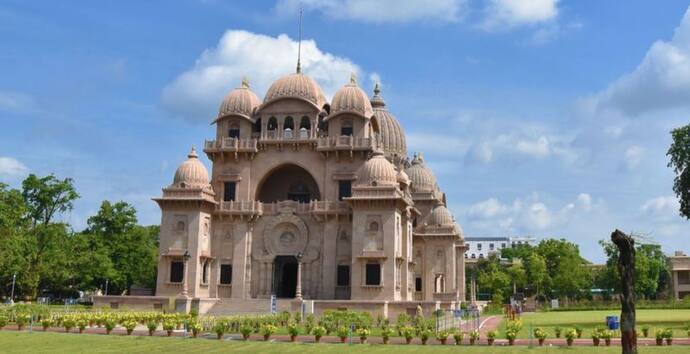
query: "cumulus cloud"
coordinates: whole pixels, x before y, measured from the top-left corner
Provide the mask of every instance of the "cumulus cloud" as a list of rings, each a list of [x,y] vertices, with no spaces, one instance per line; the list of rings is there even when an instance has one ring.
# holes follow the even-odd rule
[[[448,22],[456,21],[461,18],[466,4],[466,0],[437,0],[433,1],[415,0],[379,0],[375,1],[367,0],[279,0],[276,7],[279,13],[296,13],[300,7],[309,10],[317,10],[334,19],[343,19],[377,23],[394,22],[406,22],[418,20],[432,20]]]
[[[295,71],[298,47],[298,42],[283,34],[273,37],[240,30],[227,30],[215,47],[206,49],[196,61],[193,67],[180,75],[163,89],[162,98],[163,107],[175,114],[197,122],[210,122],[215,115],[223,97],[231,89],[238,86],[245,75],[249,80],[253,91],[261,98],[272,82],[280,77]],[[348,59],[322,51],[313,40],[303,40],[301,56],[302,71],[316,80],[328,96],[332,95],[337,89],[347,82],[351,73],[362,73],[360,67]]]
[[[16,159],[9,157],[0,157],[0,177],[7,178],[14,178],[21,177],[27,174],[29,170],[25,165]]]
[[[644,202],[641,208],[642,213],[648,216],[663,220],[674,219],[678,218],[678,212],[680,207],[677,198],[672,195],[667,196],[661,196],[650,199]]]
[[[486,17],[481,26],[486,30],[491,31],[505,29],[521,25],[529,25],[547,22],[555,19],[558,15],[558,0],[489,0],[486,6],[485,12],[487,13]],[[551,36],[554,34],[545,32],[540,35],[542,41],[547,36]]]
[[[488,163],[495,161],[500,157],[507,157],[511,158],[518,157],[534,159],[542,159],[550,157],[555,157],[564,158],[570,160],[574,157],[575,153],[569,145],[568,139],[550,134],[536,134],[526,131],[516,131],[508,134],[501,134],[483,137],[472,143],[465,158],[467,162],[471,163],[475,162]]]
[[[640,64],[631,73],[624,75],[603,91],[586,100],[587,104],[595,111],[613,110],[628,116],[635,116],[651,111],[690,107],[690,9],[688,9],[670,41],[657,41],[651,47]]]

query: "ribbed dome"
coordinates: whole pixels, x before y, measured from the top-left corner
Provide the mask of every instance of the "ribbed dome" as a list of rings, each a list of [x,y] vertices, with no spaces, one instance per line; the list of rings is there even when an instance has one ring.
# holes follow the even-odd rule
[[[386,107],[385,102],[380,95],[380,90],[378,82],[373,90],[375,94],[371,101],[375,118],[379,128],[379,141],[387,157],[390,157],[394,155],[401,156],[407,156],[406,141],[405,135],[403,129],[394,115],[390,113]]]
[[[186,188],[203,188],[209,186],[209,178],[207,170],[203,164],[198,158],[198,156],[194,147],[192,149],[188,156],[188,159],[181,164],[176,171],[171,187]]]
[[[411,188],[413,192],[431,192],[437,189],[436,180],[434,176],[429,169],[425,166],[423,158],[421,154],[414,157],[409,168],[405,171],[408,175],[411,181]]]
[[[409,186],[411,181],[410,180],[407,174],[402,170],[400,170],[397,175],[397,181],[400,183],[402,183]]]
[[[342,113],[353,113],[369,119],[374,114],[373,111],[372,106],[366,94],[362,89],[358,87],[354,74],[350,77],[350,82],[337,91],[332,100],[330,115],[332,117]]]
[[[225,97],[219,108],[218,119],[231,115],[236,115],[250,119],[251,118],[255,108],[259,106],[261,102],[254,92],[249,89],[249,85],[247,81],[243,79],[241,86],[230,91]]]
[[[387,185],[397,185],[397,173],[395,168],[384,156],[383,152],[380,150],[375,150],[372,157],[361,166],[358,172],[358,179],[356,183],[358,185],[376,186]]]
[[[455,223],[454,218],[449,210],[443,205],[439,205],[432,209],[430,213],[427,216],[424,221],[428,226],[456,226]]]
[[[319,109],[323,108],[327,101],[321,89],[313,79],[301,73],[294,73],[283,77],[274,82],[268,90],[264,99],[264,104],[283,98],[295,98],[305,100],[313,104]]]

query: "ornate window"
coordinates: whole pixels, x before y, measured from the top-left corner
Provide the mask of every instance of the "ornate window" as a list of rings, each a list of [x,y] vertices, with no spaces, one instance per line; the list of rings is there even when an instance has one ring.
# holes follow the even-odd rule
[[[238,123],[236,122],[231,123],[228,130],[228,136],[231,138],[239,138],[240,136],[240,127]]]
[[[205,260],[202,267],[202,279],[201,283],[204,284],[208,284],[209,272],[210,265],[208,260]]]
[[[271,131],[273,130],[277,130],[277,119],[274,117],[270,117],[268,121],[267,128],[267,130]]]
[[[381,265],[378,263],[367,263],[365,270],[365,285],[371,285],[376,286],[381,285]]]
[[[236,182],[224,182],[224,201],[234,201],[236,197]]]
[[[181,283],[183,282],[184,270],[184,263],[181,261],[172,261],[170,264],[170,282],[173,283]]]
[[[350,284],[350,266],[348,265],[338,265],[337,268],[337,286],[349,286]]]
[[[353,124],[351,119],[347,119],[342,121],[341,130],[341,135],[344,136],[352,136],[353,134]]]
[[[374,221],[369,224],[369,231],[379,231],[379,224],[375,221]]]
[[[220,267],[220,284],[223,285],[228,285],[232,284],[232,264],[221,264]]]
[[[338,198],[339,200],[343,200],[344,198],[348,198],[352,196],[351,181],[349,180],[342,180],[338,182],[339,184],[339,193]]]

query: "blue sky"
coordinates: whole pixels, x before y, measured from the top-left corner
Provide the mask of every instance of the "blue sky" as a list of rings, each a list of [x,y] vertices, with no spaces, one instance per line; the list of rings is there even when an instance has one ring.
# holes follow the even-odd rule
[[[676,215],[678,206],[671,189],[673,174],[666,166],[670,129],[688,123],[690,115],[690,18],[687,1],[439,0],[420,5],[421,1],[304,0],[303,67],[330,95],[356,71],[361,86],[370,92],[374,81],[381,81],[386,102],[406,129],[409,153],[422,151],[448,197],[450,207],[467,236],[524,235],[567,238],[579,244],[584,255],[595,262],[604,259],[596,240],[606,238],[614,228],[640,233],[669,252],[687,248],[689,223]],[[0,7],[0,180],[16,187],[29,172],[73,177],[82,197],[67,218],[79,230],[104,200],[124,200],[137,206],[141,223],[159,223],[159,209],[149,198],[159,195],[192,145],[200,146],[215,134],[210,123],[224,94],[246,75],[260,98],[273,80],[295,69],[298,0],[256,1],[23,1],[3,0]]]

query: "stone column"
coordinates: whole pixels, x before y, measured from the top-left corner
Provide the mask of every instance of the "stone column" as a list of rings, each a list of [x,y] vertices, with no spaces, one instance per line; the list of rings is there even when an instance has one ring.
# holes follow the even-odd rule
[[[323,261],[323,266],[321,274],[321,278],[323,298],[328,299],[335,299],[335,286],[337,263],[336,249],[338,234],[338,225],[334,219],[328,221],[323,228],[323,248],[321,256]]]
[[[237,231],[235,234],[236,236],[233,253],[233,275],[232,298],[241,298],[243,299],[251,297],[249,293],[251,286],[251,267],[250,263],[252,234],[249,226],[245,223],[240,223],[235,226]]]
[[[186,297],[188,296],[188,272],[189,256],[186,254],[184,258],[184,262],[183,283],[182,289],[181,296]]]
[[[297,278],[296,291],[295,296],[296,300],[302,300],[302,263],[301,259],[298,259]]]

